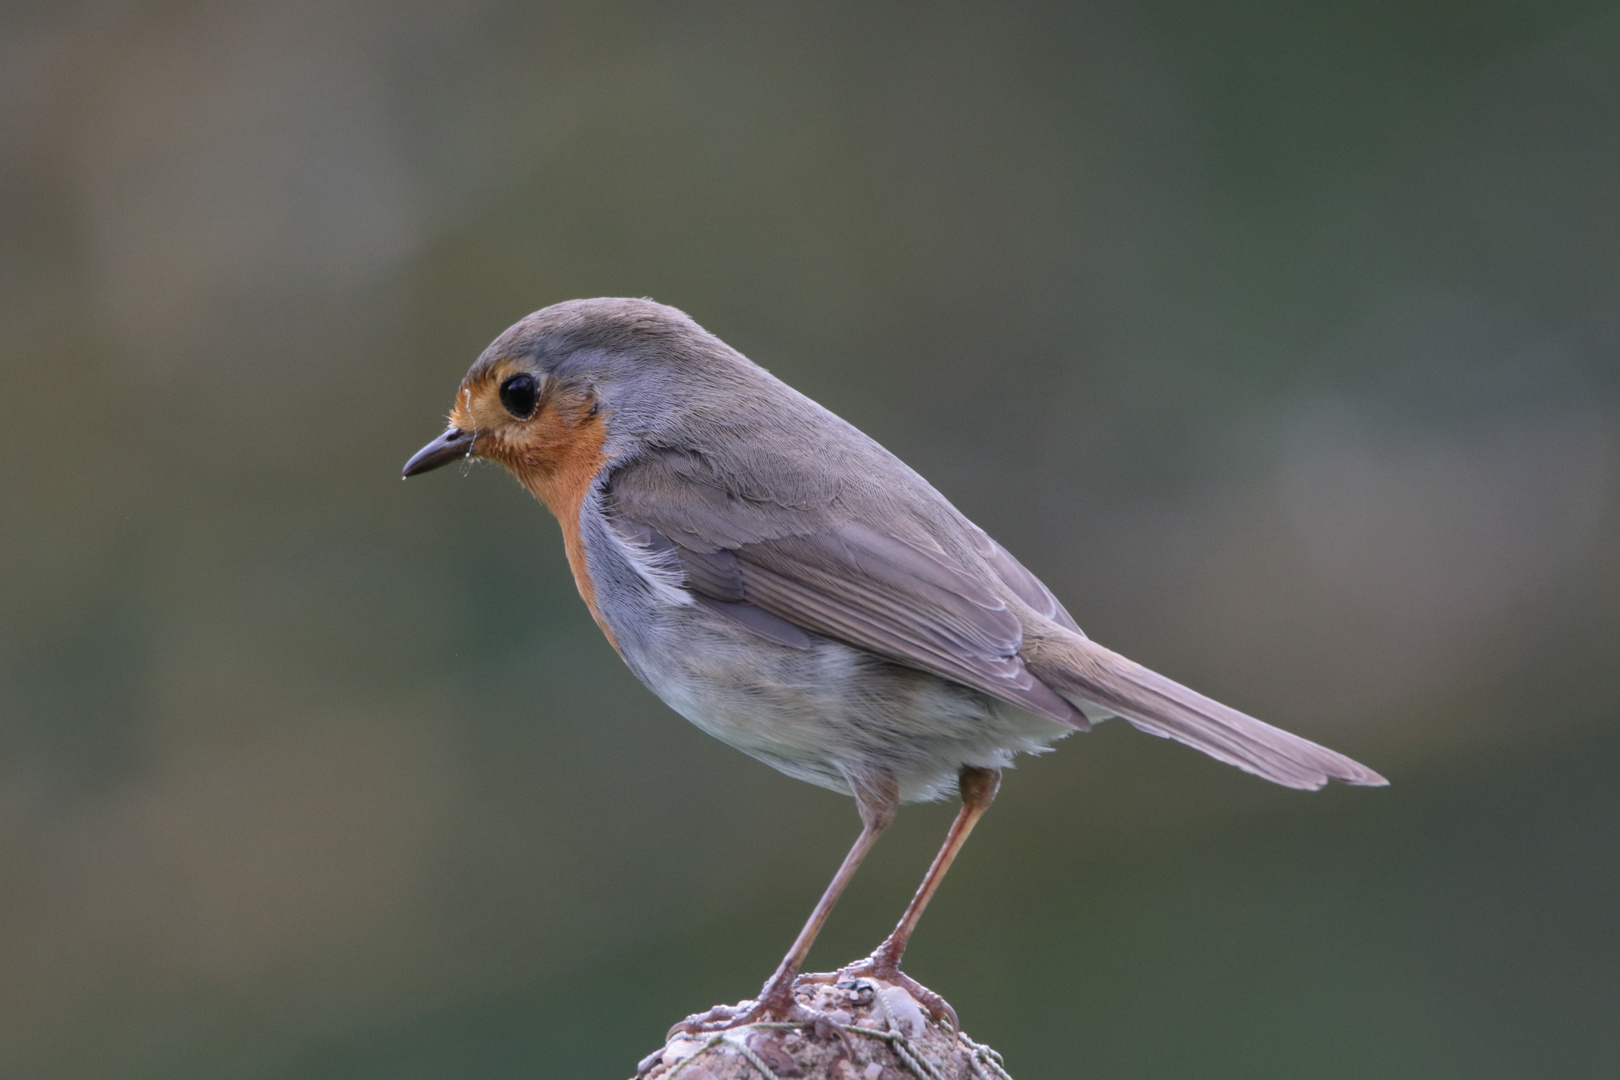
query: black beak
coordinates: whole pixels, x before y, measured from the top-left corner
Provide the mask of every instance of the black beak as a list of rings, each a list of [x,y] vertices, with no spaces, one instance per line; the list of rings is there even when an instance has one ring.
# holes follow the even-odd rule
[[[402,478],[407,478],[436,469],[455,460],[469,456],[475,441],[471,434],[452,427],[423,447],[407,461],[402,472]]]

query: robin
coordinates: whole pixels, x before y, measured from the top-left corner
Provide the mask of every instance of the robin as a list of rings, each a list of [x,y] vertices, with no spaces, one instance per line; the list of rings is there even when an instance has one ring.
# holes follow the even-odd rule
[[[457,460],[479,458],[500,462],[557,517],[578,590],[604,634],[635,675],[667,704],[706,732],[793,777],[854,797],[863,829],[758,1000],[692,1017],[676,1028],[711,1032],[760,1020],[813,1021],[793,994],[803,961],[838,897],[900,804],[959,794],[962,810],[895,930],[870,956],[838,974],[888,980],[955,1025],[949,1005],[898,969],[917,922],[1012,761],[1112,715],[1285,787],[1316,790],[1330,780],[1383,786],[1385,779],[1354,760],[1218,703],[1091,641],[1042,582],[917,474],[866,434],[770,375],[676,309],[647,300],[602,298],[559,303],[526,317],[495,339],[462,379],[446,430],[406,462],[407,479]]]

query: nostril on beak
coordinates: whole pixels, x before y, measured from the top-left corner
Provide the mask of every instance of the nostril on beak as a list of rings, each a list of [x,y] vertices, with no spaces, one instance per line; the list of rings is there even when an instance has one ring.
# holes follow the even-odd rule
[[[402,471],[402,478],[406,479],[433,470],[469,454],[475,443],[470,434],[457,428],[451,428],[423,447],[407,461]]]

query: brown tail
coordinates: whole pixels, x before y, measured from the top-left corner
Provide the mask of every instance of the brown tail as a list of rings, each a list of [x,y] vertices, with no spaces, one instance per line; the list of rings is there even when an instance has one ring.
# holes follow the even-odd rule
[[[1385,786],[1388,780],[1354,760],[1220,704],[1083,637],[1065,632],[1060,641],[1043,641],[1039,658],[1031,657],[1030,669],[1043,681],[1080,705],[1090,704],[1119,715],[1143,731],[1182,742],[1213,757],[1281,785],[1302,789],[1318,789],[1331,779],[1362,786]]]

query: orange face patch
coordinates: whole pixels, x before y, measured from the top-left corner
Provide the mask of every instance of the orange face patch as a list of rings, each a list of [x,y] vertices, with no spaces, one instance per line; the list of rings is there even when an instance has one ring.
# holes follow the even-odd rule
[[[502,405],[499,398],[499,388],[506,379],[526,369],[517,360],[503,360],[477,379],[464,382],[457,394],[454,405],[448,418],[451,425],[461,430],[477,434],[482,442],[483,437],[528,422],[514,418]],[[478,452],[483,453],[481,445]]]
[[[544,387],[533,417],[517,420],[500,404],[498,390],[503,380],[522,368],[515,363],[499,365],[475,384],[463,385],[449,419],[453,427],[477,433],[473,453],[502,464],[556,516],[562,529],[567,558],[581,596],[611,644],[618,649],[614,636],[603,620],[595,602],[594,585],[589,575],[578,521],[584,498],[605,463],[606,420],[589,391]]]

